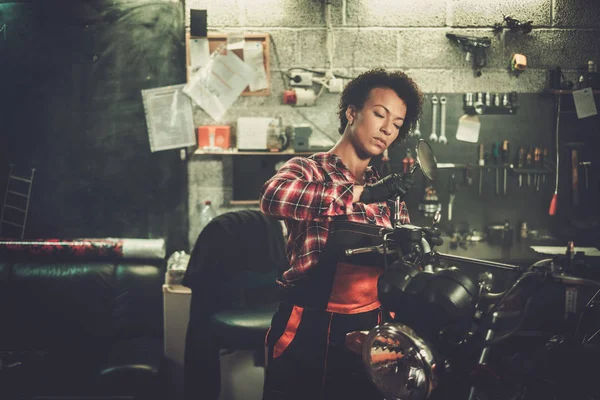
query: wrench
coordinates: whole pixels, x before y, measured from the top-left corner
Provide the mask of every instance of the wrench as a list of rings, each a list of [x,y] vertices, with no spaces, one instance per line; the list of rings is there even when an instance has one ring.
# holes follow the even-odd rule
[[[414,131],[411,133],[411,137],[412,136],[420,137],[421,136],[420,127],[420,120],[417,120],[416,123]]]
[[[438,137],[436,133],[437,110],[438,104],[438,99],[436,95],[433,95],[432,98],[432,132],[429,138],[430,142],[436,142],[438,141]]]
[[[440,135],[438,139],[440,144],[446,144],[447,142],[446,131],[446,106],[447,100],[445,96],[441,96],[439,100],[439,101],[441,105],[441,126]]]

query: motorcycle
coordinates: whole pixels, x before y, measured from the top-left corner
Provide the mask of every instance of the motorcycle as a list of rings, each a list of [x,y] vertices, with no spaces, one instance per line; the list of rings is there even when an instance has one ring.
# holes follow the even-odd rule
[[[386,399],[408,400],[435,399],[600,399],[596,386],[594,367],[600,355],[600,281],[581,254],[576,254],[571,241],[563,255],[538,261],[528,268],[435,252],[435,244],[439,244],[436,225],[439,221],[439,211],[431,228],[395,223],[393,229],[381,228],[379,244],[367,247],[346,249],[344,254],[349,257],[373,253],[384,258],[384,271],[378,281],[378,297],[389,319],[371,330],[347,333],[346,346],[360,355],[371,379]],[[417,161],[411,172],[420,167],[426,177],[433,181],[437,174],[437,163],[430,146],[422,139],[416,147]],[[504,291],[492,292],[495,271],[510,271],[516,275],[514,282]],[[467,263],[482,269],[475,277],[450,263]]]

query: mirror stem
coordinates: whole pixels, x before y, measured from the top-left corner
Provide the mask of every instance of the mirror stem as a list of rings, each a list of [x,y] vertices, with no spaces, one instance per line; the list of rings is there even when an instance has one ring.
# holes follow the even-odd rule
[[[397,195],[394,200],[394,215],[393,226],[396,227],[400,225],[400,195]]]
[[[414,173],[417,168],[418,166],[419,168],[419,163],[417,162],[415,162],[412,166],[409,172],[412,174]]]

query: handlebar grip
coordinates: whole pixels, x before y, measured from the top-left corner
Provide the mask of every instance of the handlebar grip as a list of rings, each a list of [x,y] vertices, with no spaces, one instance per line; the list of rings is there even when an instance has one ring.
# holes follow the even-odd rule
[[[367,247],[352,249],[347,249],[345,250],[345,254],[346,256],[350,256],[358,254],[370,253],[374,252],[378,252],[378,250],[376,246],[371,246]]]
[[[375,246],[371,246],[353,249],[347,249],[345,250],[345,254],[346,256],[350,256],[360,254],[371,253],[375,253],[384,254],[384,246],[382,245],[379,245]],[[397,253],[397,250],[393,248],[388,247],[386,253],[389,254],[393,254]]]

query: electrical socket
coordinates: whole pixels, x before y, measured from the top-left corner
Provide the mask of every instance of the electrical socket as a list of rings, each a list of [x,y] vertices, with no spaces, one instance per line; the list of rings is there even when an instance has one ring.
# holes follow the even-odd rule
[[[343,91],[344,83],[342,78],[331,78],[328,83],[329,88],[329,92],[334,93],[340,93]]]
[[[303,86],[308,87],[312,86],[313,82],[312,80],[313,74],[310,72],[299,72],[297,73],[291,74],[290,85],[293,86]]]
[[[295,89],[297,100],[295,106],[313,106],[316,100],[316,96],[315,91],[311,88],[308,89],[302,88]]]

